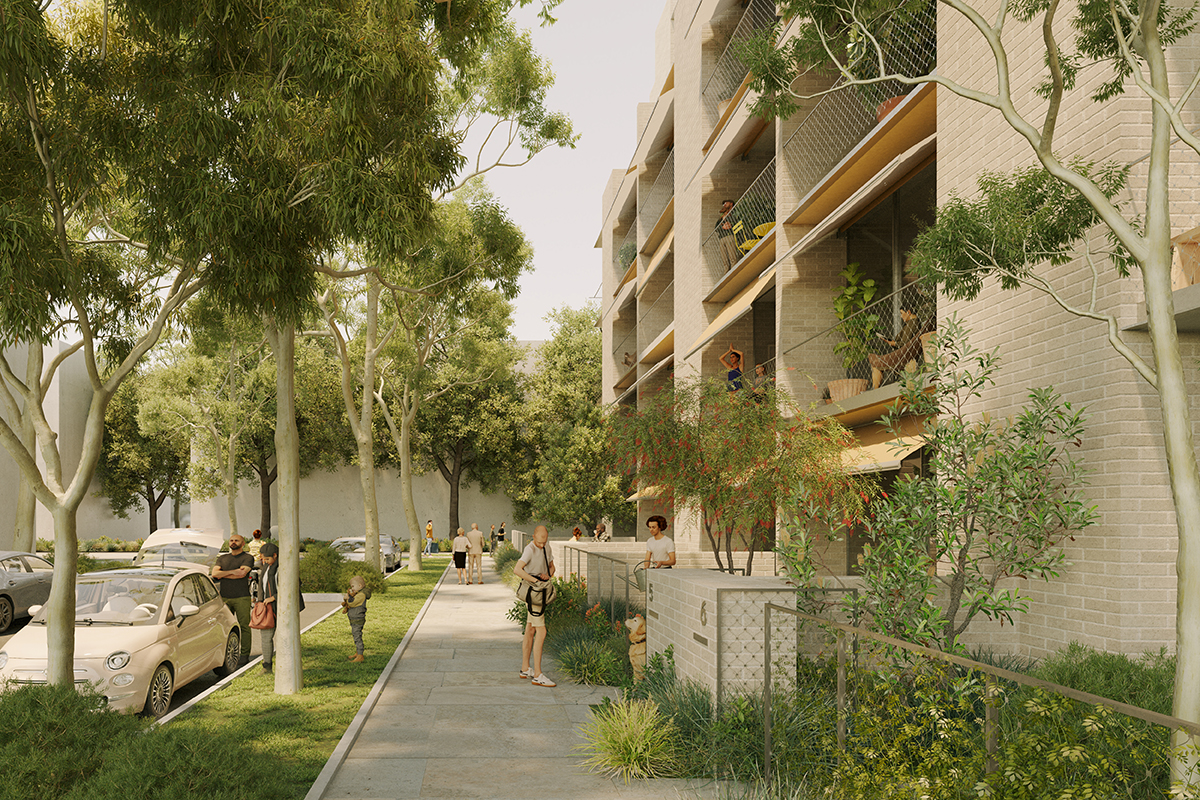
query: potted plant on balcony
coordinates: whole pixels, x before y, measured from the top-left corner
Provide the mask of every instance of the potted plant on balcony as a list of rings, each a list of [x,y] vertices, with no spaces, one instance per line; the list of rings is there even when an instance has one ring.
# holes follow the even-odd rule
[[[831,402],[843,400],[866,390],[868,383],[867,379],[853,377],[856,366],[866,361],[874,332],[879,319],[877,314],[865,312],[880,288],[875,281],[865,276],[857,262],[851,262],[840,273],[845,285],[836,293],[832,310],[840,322],[836,329],[843,338],[833,348],[834,353],[842,358],[843,366],[847,373],[847,378],[828,382],[828,390]]]

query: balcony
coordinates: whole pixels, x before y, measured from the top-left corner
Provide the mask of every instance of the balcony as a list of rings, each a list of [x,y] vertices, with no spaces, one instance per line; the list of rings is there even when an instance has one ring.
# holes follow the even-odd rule
[[[617,291],[636,276],[636,266],[637,246],[636,242],[638,227],[635,220],[631,225],[618,246],[614,241],[613,254],[613,273],[617,280]]]
[[[837,413],[896,396],[896,385],[906,372],[914,371],[928,360],[929,343],[936,328],[936,290],[931,282],[918,280],[878,300],[834,325],[784,351],[788,366],[803,372],[824,401],[837,409],[830,410]],[[775,372],[776,364],[767,364],[768,377]],[[809,398],[797,397],[803,403]]]
[[[671,281],[651,299],[646,297],[651,292],[647,291],[639,301],[638,329],[641,333],[641,340],[646,346],[655,343],[659,336],[674,322],[674,281]]]
[[[674,175],[675,153],[672,149],[659,171],[651,188],[647,191],[639,209],[639,219],[642,229],[649,232],[641,250],[651,256],[660,243],[673,226]]]
[[[707,300],[711,302],[724,301],[735,294],[774,261],[774,231],[776,216],[776,159],[772,159],[765,169],[759,174],[724,219],[729,228],[718,225],[703,242],[702,248],[711,284],[716,287]],[[746,268],[748,262],[761,263],[761,268],[748,275]],[[769,256],[761,251],[769,250]]]
[[[737,53],[738,47],[775,23],[776,19],[774,0],[751,0],[732,33],[709,78],[701,92],[701,97],[706,119],[713,127],[713,133],[704,149],[707,150],[745,94],[748,83],[748,69]]]
[[[934,133],[936,118],[933,86],[912,87],[892,80],[869,85],[845,86],[844,79],[812,107],[780,149],[787,181],[785,193],[802,207],[784,215],[786,223],[814,224],[856,184],[869,175],[852,174],[860,160],[871,175],[880,166]],[[932,2],[924,14],[907,21],[903,33],[893,32],[888,41],[891,46],[884,62],[888,70],[907,74],[921,74],[932,70],[936,57],[936,17]],[[847,185],[829,193],[830,185],[840,180]],[[814,204],[814,195],[834,195]]]

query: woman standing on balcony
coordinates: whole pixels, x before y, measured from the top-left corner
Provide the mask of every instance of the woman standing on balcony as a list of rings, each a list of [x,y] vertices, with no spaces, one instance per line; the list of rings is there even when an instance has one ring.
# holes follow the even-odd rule
[[[743,359],[742,351],[736,350],[731,343],[728,350],[719,357],[720,363],[728,370],[727,375],[727,381],[730,392],[742,389],[742,372],[741,367]]]

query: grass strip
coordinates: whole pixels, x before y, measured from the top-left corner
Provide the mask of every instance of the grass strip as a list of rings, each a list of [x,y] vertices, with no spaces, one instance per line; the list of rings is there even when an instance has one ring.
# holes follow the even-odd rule
[[[253,669],[170,724],[170,728],[204,732],[220,740],[223,751],[236,754],[236,762],[245,766],[270,764],[271,779],[260,783],[260,797],[303,798],[310,788],[444,571],[449,559],[425,557],[421,572],[395,571],[386,593],[374,595],[369,602],[364,635],[366,661],[360,664],[347,661],[355,650],[345,616],[337,613],[302,636],[304,689],[296,695],[275,695],[273,677]]]

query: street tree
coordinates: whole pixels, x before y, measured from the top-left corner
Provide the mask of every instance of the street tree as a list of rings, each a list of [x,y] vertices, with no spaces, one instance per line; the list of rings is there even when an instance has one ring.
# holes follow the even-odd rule
[[[746,574],[751,574],[755,552],[774,545],[769,535],[777,518],[792,526],[824,524],[829,529],[860,515],[870,487],[846,471],[841,455],[854,439],[834,418],[809,416],[788,394],[768,385],[753,393],[747,390],[729,391],[727,382],[710,379],[676,379],[641,400],[636,407],[618,407],[610,416],[615,464],[623,472],[636,476],[639,489],[653,489],[658,500],[677,514],[686,511],[698,514],[719,570],[734,572],[733,549],[748,550]]]
[[[467,332],[448,348],[444,358],[431,369],[431,397],[421,405],[415,422],[413,440],[416,469],[437,470],[449,487],[448,530],[455,531],[459,526],[460,491],[475,483],[486,493],[505,488],[510,467],[519,456],[521,395],[518,390],[515,370],[525,351],[507,336],[511,320],[511,305],[499,295],[482,295],[480,301],[490,305],[479,325]],[[454,391],[437,392],[436,387],[455,385]]]
[[[158,529],[158,511],[168,496],[180,500],[188,495],[189,437],[178,431],[164,430],[149,434],[143,431],[139,423],[139,382],[136,374],[125,381],[113,396],[107,408],[101,459],[97,467],[98,495],[107,498],[113,514],[127,520],[131,511],[148,511],[149,534]]]
[[[559,307],[546,316],[552,325],[552,337],[538,348],[534,372],[525,383],[524,430],[529,456],[523,471],[514,473],[515,488],[511,492],[518,502],[519,518],[534,518],[558,525],[573,525],[581,521],[592,523],[605,519],[620,523],[636,520],[636,509],[625,501],[630,480],[609,470],[608,437],[602,405],[601,331],[595,326],[597,308],[592,304],[579,308]]]
[[[1193,160],[1200,152],[1200,140],[1189,117],[1200,76],[1189,55],[1195,45],[1195,6],[1173,6],[1161,1],[1083,0],[1065,7],[1055,2],[974,4],[961,0],[938,0],[939,26],[951,15],[976,39],[975,51],[995,68],[978,72],[977,83],[960,82],[946,64],[902,67],[890,56],[892,36],[934,10],[930,0],[785,0],[778,5],[782,18],[800,20],[795,37],[779,48],[764,38],[749,49],[754,89],[762,93],[761,112],[786,112],[795,105],[794,80],[810,69],[832,71],[850,88],[894,82],[909,85],[927,83],[991,110],[1028,146],[1035,169],[984,176],[979,201],[955,200],[939,212],[937,225],[917,248],[914,261],[953,297],[975,297],[985,276],[996,277],[1005,288],[1030,287],[1045,293],[1068,314],[1098,322],[1097,331],[1159,395],[1165,452],[1178,530],[1174,715],[1200,721],[1200,485],[1183,360],[1180,351],[1171,281],[1174,170],[1188,158],[1175,159],[1171,149],[1176,141]],[[1144,156],[1137,161],[1145,183],[1134,201],[1122,189],[1129,174],[1129,164],[1094,164],[1086,153],[1073,156],[1062,134],[1075,98],[1093,105],[1099,118],[1125,122],[1118,109],[1139,101],[1149,113]],[[1073,263],[1096,288],[1105,263],[1121,275],[1140,273],[1153,358],[1147,361],[1131,347],[1116,317],[1099,306],[1095,287],[1081,303],[1049,279],[1047,267]],[[1177,758],[1173,763],[1174,778],[1181,781],[1195,758]],[[1033,65],[1035,86],[1022,82],[1027,65]]]
[[[481,381],[479,377],[436,382],[436,368],[461,339],[487,319],[497,294],[506,301],[517,295],[519,275],[531,267],[532,254],[519,228],[509,218],[505,211],[481,185],[459,193],[438,205],[438,231],[411,257],[398,267],[409,285],[428,287],[422,292],[389,291],[387,314],[397,322],[386,369],[381,374],[375,393],[391,435],[400,469],[402,502],[409,531],[411,571],[421,569],[422,534],[412,493],[414,464],[413,431],[416,416],[425,401]]]

